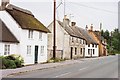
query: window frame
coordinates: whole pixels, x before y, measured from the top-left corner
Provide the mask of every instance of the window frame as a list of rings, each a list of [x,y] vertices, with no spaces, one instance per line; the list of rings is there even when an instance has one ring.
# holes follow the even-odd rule
[[[75,55],[77,55],[77,47],[75,47]]]
[[[44,56],[45,48],[45,46],[41,46],[40,51],[41,56]]]
[[[9,55],[10,53],[10,44],[5,44],[4,47],[4,55]]]
[[[27,55],[32,55],[31,50],[32,52],[32,46],[31,45],[27,45]]]
[[[33,30],[28,30],[28,37],[29,39],[33,39]]]
[[[39,39],[42,40],[43,33],[41,32],[39,32]]]

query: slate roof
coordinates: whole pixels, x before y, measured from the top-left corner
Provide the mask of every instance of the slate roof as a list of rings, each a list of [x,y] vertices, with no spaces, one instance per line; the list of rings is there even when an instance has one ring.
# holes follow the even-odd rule
[[[92,37],[88,32],[87,30],[86,32],[86,30],[76,26],[72,26],[66,25],[62,22],[58,20],[57,21],[65,30],[68,34],[74,37],[80,38],[86,40],[87,42],[87,44],[98,44]]]
[[[19,43],[19,42],[16,38],[10,31],[6,26],[0,18],[0,42],[8,42],[15,43]]]
[[[76,33],[78,32],[74,32],[76,31],[69,26],[70,25],[65,25],[63,22],[59,21],[57,21],[64,29],[68,34],[74,37],[75,37],[79,38],[84,39],[82,35],[78,34]]]
[[[98,44],[92,37],[89,33],[87,33],[89,32],[84,29],[79,27],[75,27],[78,28],[75,30],[78,30],[84,37],[87,42],[87,44]]]
[[[30,11],[17,7],[13,5],[9,4],[6,8],[6,10],[14,19],[20,26],[22,29],[36,30],[38,31],[45,32],[45,33],[50,32],[40,21],[38,21]]]

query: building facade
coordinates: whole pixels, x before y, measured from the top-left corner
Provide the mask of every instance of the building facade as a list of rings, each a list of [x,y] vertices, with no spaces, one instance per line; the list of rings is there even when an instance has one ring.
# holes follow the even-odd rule
[[[4,23],[7,28],[15,38],[18,42],[17,43],[15,42],[11,43],[10,41],[5,41],[5,40],[0,42],[0,46],[2,50],[0,52],[1,53],[0,55],[3,56],[13,54],[18,54],[22,56],[24,60],[24,64],[26,65],[31,64],[45,62],[47,61],[47,33],[50,32],[42,23],[35,18],[33,14],[29,11],[13,5],[8,2],[3,1],[2,4],[0,14],[1,21],[4,22]],[[3,40],[5,32],[0,36],[3,36],[1,37]],[[12,36],[7,35],[8,37],[8,38]],[[3,27],[1,24],[0,26]],[[10,0],[5,0],[8,1]]]

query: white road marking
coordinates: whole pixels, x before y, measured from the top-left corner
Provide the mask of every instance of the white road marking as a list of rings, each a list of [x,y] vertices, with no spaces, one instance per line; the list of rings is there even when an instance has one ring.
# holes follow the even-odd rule
[[[67,72],[69,73],[66,73],[56,76],[56,78],[59,77],[66,75],[71,73],[72,72]]]
[[[69,73],[60,74],[62,75],[55,76],[55,78],[67,75],[71,73],[72,72],[67,72]],[[83,70],[88,68],[89,67],[84,67],[86,68],[79,69],[79,71]]]
[[[88,68],[89,67],[84,67],[86,68],[79,69],[79,71],[83,70]]]

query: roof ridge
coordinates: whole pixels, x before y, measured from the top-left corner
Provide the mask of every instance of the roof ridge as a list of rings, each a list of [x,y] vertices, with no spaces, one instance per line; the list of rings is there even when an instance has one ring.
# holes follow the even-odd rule
[[[26,9],[21,8],[11,4],[8,4],[6,7],[6,9],[10,9],[11,10],[15,9],[28,14],[33,15],[32,12]]]

